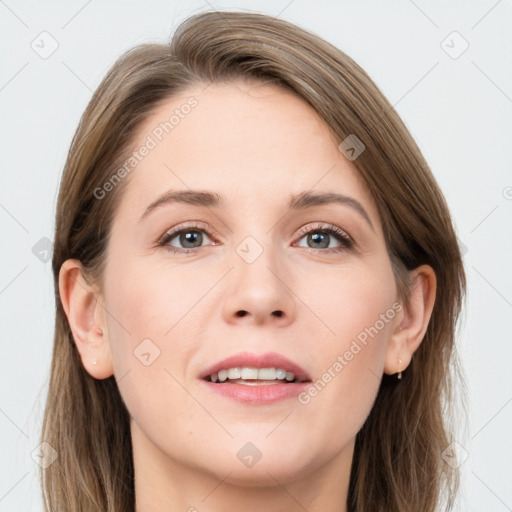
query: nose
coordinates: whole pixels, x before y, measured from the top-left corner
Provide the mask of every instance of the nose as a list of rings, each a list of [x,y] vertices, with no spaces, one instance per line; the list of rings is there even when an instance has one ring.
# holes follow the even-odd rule
[[[229,274],[228,290],[223,306],[223,317],[226,322],[232,324],[242,323],[259,325],[264,324],[271,324],[278,327],[283,327],[293,322],[296,314],[296,304],[290,281],[289,273],[277,260],[268,248],[252,263],[246,262],[235,253],[233,261],[235,267]]]

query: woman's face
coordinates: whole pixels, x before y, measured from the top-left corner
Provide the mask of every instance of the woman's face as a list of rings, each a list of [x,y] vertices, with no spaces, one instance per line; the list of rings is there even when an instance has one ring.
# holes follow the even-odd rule
[[[312,109],[291,93],[272,85],[239,82],[192,89],[160,106],[143,126],[134,145],[141,161],[131,170],[113,223],[103,284],[108,340],[116,379],[132,420],[134,455],[139,464],[172,471],[181,468],[199,470],[222,479],[256,485],[273,477],[280,482],[303,475],[334,460],[350,465],[354,439],[371,410],[383,374],[388,341],[400,318],[396,288],[376,206],[352,163],[338,150],[338,145]],[[253,401],[258,387],[232,383],[212,384],[199,377],[214,364],[241,351],[255,354],[278,353],[303,368],[311,384],[286,384],[294,389],[281,399]],[[216,391],[211,386],[236,386],[246,396],[237,398]],[[339,194],[340,201],[313,201],[320,194]],[[170,192],[187,192],[180,202],[170,200]],[[190,198],[199,191],[208,202]],[[272,397],[272,385],[265,386]]]

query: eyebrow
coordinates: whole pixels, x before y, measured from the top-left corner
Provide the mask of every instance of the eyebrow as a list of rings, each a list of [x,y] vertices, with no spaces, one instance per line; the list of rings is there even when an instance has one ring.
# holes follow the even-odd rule
[[[219,194],[210,192],[193,190],[169,190],[149,205],[139,220],[142,220],[150,214],[154,210],[166,204],[180,203],[209,208],[220,208],[223,204],[223,200]]]
[[[307,191],[292,197],[288,207],[291,210],[302,210],[314,206],[330,204],[340,204],[349,206],[364,218],[374,231],[374,227],[368,214],[359,201],[351,197],[342,194],[334,193],[314,193]]]
[[[142,220],[146,217],[154,210],[166,204],[179,203],[208,208],[221,208],[224,204],[222,197],[216,193],[206,191],[194,190],[169,190],[150,204],[139,219]],[[342,194],[334,193],[315,193],[307,191],[293,196],[288,205],[288,210],[294,211],[298,211],[320,205],[335,204],[342,204],[350,207],[362,216],[374,231],[373,225],[368,214],[359,201],[351,197]]]

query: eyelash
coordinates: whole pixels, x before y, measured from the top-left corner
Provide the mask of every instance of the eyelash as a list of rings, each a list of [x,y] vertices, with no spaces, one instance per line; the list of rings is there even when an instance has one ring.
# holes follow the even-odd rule
[[[348,234],[336,226],[328,224],[319,224],[312,228],[310,227],[302,229],[299,233],[299,240],[308,234],[316,232],[332,235],[341,244],[340,247],[332,248],[318,249],[306,247],[301,248],[314,252],[318,251],[330,253],[336,253],[345,250],[349,250],[353,248],[354,242]],[[199,231],[205,232],[212,239],[212,235],[209,229],[200,224],[183,226],[166,233],[158,240],[157,245],[173,253],[187,254],[196,251],[202,247],[184,249],[176,248],[167,244],[169,241],[184,232]]]

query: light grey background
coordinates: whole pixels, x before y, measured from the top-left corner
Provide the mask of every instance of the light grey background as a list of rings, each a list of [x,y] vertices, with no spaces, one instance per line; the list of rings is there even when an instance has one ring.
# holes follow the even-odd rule
[[[354,58],[372,77],[399,112],[424,153],[447,198],[465,254],[469,294],[458,341],[468,382],[470,421],[459,434],[457,450],[467,457],[462,465],[464,481],[460,511],[512,511],[512,403],[512,320],[511,224],[512,216],[512,67],[512,0],[455,1],[397,0],[390,2],[279,1],[219,2],[155,0],[142,2],[92,1],[47,2],[0,0],[1,65],[0,69],[1,149],[0,221],[2,242],[0,284],[1,335],[2,341],[0,403],[0,511],[24,510],[29,512],[42,510],[37,468],[32,456],[37,449],[52,348],[54,304],[50,261],[44,263],[44,237],[52,239],[57,188],[69,145],[81,113],[104,74],[123,51],[141,42],[166,40],[180,21],[198,10],[233,8],[268,13],[296,23],[319,34]],[[52,45],[59,44],[55,52],[47,57]]]

